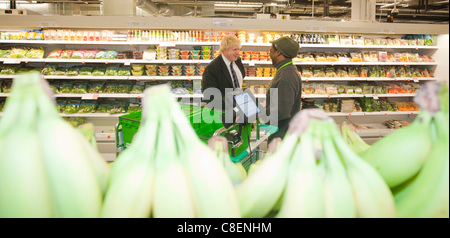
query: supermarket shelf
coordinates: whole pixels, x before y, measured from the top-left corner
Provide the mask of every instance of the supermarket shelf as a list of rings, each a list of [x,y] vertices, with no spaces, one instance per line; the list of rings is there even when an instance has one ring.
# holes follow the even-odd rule
[[[70,79],[78,80],[82,79],[89,80],[128,80],[129,77],[127,76],[89,76],[85,75],[69,76],[62,76],[51,75],[47,76],[44,76],[45,79],[53,79],[72,80]]]
[[[80,98],[86,100],[95,100],[99,98],[124,98],[128,99],[132,98],[136,98],[138,99],[143,97],[143,94],[127,94],[123,93],[109,94],[104,94],[106,93],[100,94],[101,93],[97,94],[55,94],[54,97],[57,98]],[[177,98],[202,98],[203,96],[204,95],[198,94],[192,94],[178,95],[174,94],[173,96]],[[2,94],[0,94],[1,98]]]
[[[384,111],[382,112],[328,112],[327,114],[331,117],[352,117],[357,116],[355,117],[362,116],[384,116],[407,115],[415,115],[419,114],[419,111]],[[117,118],[121,116],[128,114],[126,113],[111,114],[107,113],[75,113],[71,114],[62,113],[58,114],[62,117],[71,117],[94,118]],[[2,111],[1,113],[0,111],[0,118],[3,114]]]
[[[200,76],[130,76],[129,75],[128,80],[143,80],[147,81],[164,80],[200,80],[203,78]]]
[[[363,97],[366,95],[364,94],[341,94],[333,95],[315,94],[304,94],[303,93],[302,98],[350,98]]]
[[[383,116],[406,115],[415,115],[419,114],[419,111],[383,111],[381,112],[328,112],[327,114],[332,117],[337,117],[358,116]],[[121,116],[128,114],[126,113],[111,114],[107,113],[75,113],[71,114],[62,113],[58,114],[62,117],[73,117],[96,118],[117,118]],[[4,115],[2,114],[4,113],[0,112],[0,116]]]
[[[245,76],[244,81],[270,81],[274,78],[272,77],[246,77]]]
[[[134,45],[156,45],[165,46],[188,45],[220,45],[220,42],[182,42],[174,41],[176,42],[154,41],[69,41],[47,40],[0,40],[0,43],[21,44],[36,44],[40,45],[44,44],[51,45],[55,44],[66,45]],[[430,50],[428,49],[435,50],[439,48],[436,46],[416,46],[410,45],[406,46],[390,45],[354,45],[332,44],[299,44],[300,48],[311,48],[348,49],[410,49],[421,50],[423,49]],[[244,42],[240,44],[243,46],[270,47],[272,43],[248,43]]]
[[[369,97],[373,98],[388,97],[415,97],[416,94],[412,93],[408,94],[339,94],[335,95],[313,94],[307,94],[302,95],[302,99],[309,98],[354,98]],[[54,97],[59,98],[63,97],[76,98],[80,98],[88,100],[94,100],[98,98],[140,98],[144,95],[140,94],[127,94],[123,93],[111,94],[100,93],[98,94],[55,94]],[[174,94],[175,97],[180,98],[203,98],[203,94],[192,94],[176,95]],[[260,99],[266,98],[266,94],[255,94],[255,98],[262,98]],[[11,93],[0,93],[0,97],[9,97]]]
[[[352,45],[332,44],[300,44],[301,49],[302,48],[318,48],[339,49],[339,48],[346,49],[414,49],[418,50],[427,49],[437,50],[439,48],[436,46],[412,46],[408,45],[408,46],[387,45]]]
[[[147,81],[162,80],[200,80],[203,78],[200,76],[91,76],[86,75],[68,76],[51,75],[47,75],[43,77],[46,79],[50,79],[73,80],[79,80],[83,79],[88,80],[136,80],[138,81],[143,80]],[[19,76],[20,75],[0,75],[0,79],[13,79]]]
[[[425,66],[429,66],[438,65],[438,63],[434,62],[303,62],[293,61],[294,65],[305,66],[315,66],[315,65],[319,66],[323,66],[327,65],[334,66],[340,65],[347,66],[374,66],[378,65],[382,66],[385,65],[412,66],[418,66],[420,65]]]
[[[365,115],[364,112],[329,112],[328,115],[332,117],[336,117],[351,116],[363,116]]]
[[[115,114],[105,113],[75,113],[71,114],[62,113],[58,114],[62,117],[76,117],[93,118],[117,118],[126,114],[122,113]],[[1,112],[0,114],[1,116]]]
[[[366,80],[369,81],[405,81],[409,82],[411,81],[415,82],[424,81],[433,81],[437,80],[436,78],[432,77],[393,77],[395,78],[387,77],[367,77]]]
[[[415,115],[419,114],[419,111],[384,111],[380,112],[364,112],[364,115],[369,116],[386,115],[384,116],[401,115]]]
[[[149,60],[127,59],[62,59],[50,58],[38,59],[16,58],[0,58],[0,61],[6,64],[19,64],[23,62],[59,63],[99,63],[110,64],[116,63],[128,65],[133,63],[134,64],[208,64],[213,60]],[[315,66],[313,65],[322,66],[334,66],[338,65],[349,66],[367,66],[384,65],[415,66],[433,66],[439,64],[435,62],[302,62],[294,61],[294,65],[305,66]],[[272,65],[272,61],[261,61],[243,60],[242,63],[246,65],[252,66],[259,65]]]
[[[387,135],[397,130],[398,129],[357,129],[356,132],[359,136],[363,138],[366,137],[382,137]]]
[[[71,80],[69,79],[103,80],[144,80],[148,81],[155,80],[201,80],[203,76],[145,76],[147,75],[139,76],[103,76],[81,75],[74,76],[52,75],[47,75],[43,77],[46,79],[64,79]],[[302,81],[308,82],[321,81],[384,81],[412,82],[427,81],[434,81],[438,79],[432,77],[398,77],[394,78],[386,77],[325,77],[302,77]],[[245,77],[244,80],[247,81],[271,81],[274,77]],[[0,75],[0,79],[12,79],[17,77],[20,75]]]

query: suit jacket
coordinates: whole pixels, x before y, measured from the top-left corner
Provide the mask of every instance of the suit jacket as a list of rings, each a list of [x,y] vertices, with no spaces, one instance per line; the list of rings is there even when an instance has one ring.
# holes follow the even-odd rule
[[[215,88],[219,89],[222,94],[222,103],[224,106],[225,88],[233,88],[233,84],[232,77],[229,71],[227,66],[224,61],[222,55],[220,55],[212,61],[206,68],[202,76],[202,90],[204,93],[206,89],[211,88]],[[245,76],[245,69],[240,58],[235,62],[241,72],[243,79]],[[221,108],[224,109],[224,107]]]

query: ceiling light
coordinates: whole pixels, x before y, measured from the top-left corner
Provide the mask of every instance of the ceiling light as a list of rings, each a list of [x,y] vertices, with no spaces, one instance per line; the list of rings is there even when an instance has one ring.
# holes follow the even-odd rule
[[[262,5],[260,4],[214,4],[215,7],[262,7]]]

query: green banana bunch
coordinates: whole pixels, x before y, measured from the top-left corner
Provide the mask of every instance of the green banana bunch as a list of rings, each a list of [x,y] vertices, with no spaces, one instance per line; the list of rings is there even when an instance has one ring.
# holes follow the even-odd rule
[[[356,215],[360,218],[392,218],[396,217],[396,210],[393,195],[386,183],[379,173],[369,164],[360,158],[346,143],[345,139],[334,129],[334,125],[330,124],[330,130],[335,148],[346,167],[346,173],[352,188],[356,206]]]
[[[107,163],[101,156],[79,132],[59,116],[55,104],[48,95],[50,87],[37,72],[22,75],[14,80],[11,95],[8,99],[0,125],[0,186],[2,190],[0,194],[0,217],[51,217],[72,218],[99,217],[104,193],[106,189],[106,182],[109,175],[109,168]]]
[[[321,218],[325,217],[325,196],[323,188],[323,184],[314,151],[314,140],[313,136],[305,132],[301,137],[301,140],[295,150],[289,170],[288,179],[281,203],[276,218]]]
[[[290,161],[296,145],[298,141],[298,136],[295,134],[287,134],[279,148],[272,154],[263,159],[255,170],[248,174],[247,179],[235,187],[241,213],[243,217],[256,218],[266,217],[281,197],[286,185]]]
[[[323,110],[313,109],[305,109],[294,116],[286,136],[282,141],[279,148],[270,156],[262,159],[259,165],[237,189],[238,196],[243,217],[307,218],[341,218],[370,217],[374,218],[385,217],[395,217],[396,213],[394,199],[390,189],[379,173],[369,164],[357,155],[346,142],[333,119],[329,118]]]
[[[209,147],[215,151],[216,155],[220,162],[224,167],[233,184],[235,185],[240,183],[245,180],[247,176],[247,172],[243,166],[240,162],[234,163],[230,158],[228,151],[228,146],[226,138],[221,136],[216,136],[209,139],[208,143]]]
[[[440,133],[439,124],[448,123],[448,86],[443,83],[437,82],[428,82],[419,90],[414,100],[420,106],[420,113],[408,127],[403,127],[373,143],[370,148],[360,153],[360,156],[376,168],[387,183],[391,189],[401,185],[416,176],[426,161],[436,140],[437,134]],[[439,117],[447,119],[439,123],[434,123]]]
[[[130,147],[123,151],[112,164],[107,191],[102,211],[102,217],[153,217],[182,218],[201,217],[205,218],[228,217],[240,217],[239,209],[231,180],[214,152],[199,139],[167,85],[159,85],[144,91],[143,104],[143,115],[140,127]]]
[[[365,142],[355,131],[351,129],[349,124],[348,123],[344,121],[341,125],[341,133],[345,140],[352,149],[357,153],[361,153],[366,150],[370,148],[370,145]]]
[[[356,217],[357,212],[356,209],[356,202],[353,195],[352,186],[346,172],[346,168],[342,159],[334,146],[332,137],[329,134],[329,130],[338,130],[332,119],[330,119],[321,121],[320,125],[316,125],[319,129],[315,129],[322,132],[321,134],[322,138],[320,139],[322,143],[323,151],[320,161],[323,165],[325,170],[323,174],[325,199],[325,216],[329,218],[351,218]],[[326,126],[327,120],[334,128],[329,127],[325,131],[322,127]]]
[[[435,129],[435,134],[433,138],[433,145],[426,161],[417,174],[409,180],[393,189],[394,196],[399,217],[404,218],[449,218],[449,129],[448,106],[448,88],[445,96],[440,95],[440,103],[441,101],[440,111],[436,112],[431,122],[430,128]],[[447,106],[442,102],[446,102]],[[443,87],[447,87],[445,84]]]
[[[373,166],[378,171],[388,184],[390,188],[398,186],[414,176],[420,169],[427,158],[431,148],[432,143],[430,131],[430,126],[431,116],[429,112],[425,111],[421,111],[414,121],[409,126],[401,128],[374,142],[370,148],[358,154]]]

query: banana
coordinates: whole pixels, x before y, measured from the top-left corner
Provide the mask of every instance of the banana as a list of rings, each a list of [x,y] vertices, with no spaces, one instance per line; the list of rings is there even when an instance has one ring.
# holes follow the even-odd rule
[[[241,183],[245,180],[247,176],[247,172],[243,166],[240,162],[235,163],[232,161],[227,153],[221,152],[219,151],[218,155],[216,156],[220,157],[223,162],[223,167],[224,165],[225,170],[230,178],[233,185],[236,185]]]
[[[344,122],[341,125],[341,131],[342,135],[346,140],[347,144],[357,153],[361,153],[371,147],[370,146],[370,145],[365,142],[357,133],[350,129],[348,123]]]
[[[90,159],[89,161],[93,169],[100,187],[103,197],[106,192],[108,180],[110,172],[110,166],[107,161],[103,158],[96,148],[93,147],[92,144],[87,141],[85,137],[84,137],[79,133],[74,133],[74,136],[76,136],[76,141],[81,144],[79,145],[84,148],[80,151],[84,152],[86,158]]]
[[[241,183],[247,176],[247,172],[243,166],[240,162],[234,163],[230,158],[228,151],[228,143],[226,138],[222,136],[214,136],[208,140],[208,146],[215,152],[218,159],[225,169],[233,184],[234,185]]]
[[[311,135],[305,133],[301,136],[301,140],[296,149],[291,162],[288,181],[286,187],[281,208],[276,217],[279,218],[321,218],[325,217],[325,200],[322,182],[318,172],[314,151],[313,140]]]
[[[415,177],[405,185],[400,186],[401,188],[394,189],[394,196],[396,205],[398,212],[398,217],[403,218],[449,218],[449,151],[448,140],[436,141],[429,155],[429,157],[416,177]]]
[[[185,148],[185,154],[181,156],[187,172],[194,199],[194,203],[197,210],[198,217],[203,218],[236,218],[241,217],[237,200],[232,183],[225,170],[217,158],[213,151],[196,137],[187,135],[194,132],[188,130],[193,130],[190,124],[177,124],[178,127],[186,127],[183,129],[179,129],[179,133],[186,139],[183,143]]]
[[[53,206],[53,202],[48,185],[48,179],[42,161],[40,146],[41,142],[37,136],[35,124],[37,109],[36,101],[33,97],[29,97],[22,100],[13,106],[20,106],[22,112],[16,115],[6,112],[5,115],[14,119],[15,123],[9,127],[7,131],[0,139],[0,187],[2,188],[0,192],[0,217],[5,218],[50,218],[55,217]],[[3,131],[8,124],[2,122],[1,127]],[[16,78],[22,81],[23,78]]]
[[[324,163],[325,169],[324,182],[325,204],[325,217],[330,218],[352,218],[356,217],[356,205],[351,185],[346,173],[346,169],[340,156],[335,149],[334,145],[328,130],[321,128],[323,134],[322,135],[323,153],[321,158],[321,162]],[[323,120],[322,122],[328,123],[335,127],[333,119]],[[322,128],[327,126],[323,123]]]
[[[127,150],[123,151],[113,163],[106,193],[101,213],[101,217],[108,218],[147,218],[151,216],[151,207],[153,195],[154,177],[154,169],[152,158],[149,158],[149,148],[145,152],[135,153],[134,149],[139,143],[134,142]],[[122,163],[115,163],[120,161]]]
[[[51,190],[55,203],[57,217],[79,218],[98,217],[99,215],[103,197],[99,183],[89,160],[84,157],[83,148],[75,139],[78,132],[66,122],[59,118],[53,118],[48,117],[41,122],[38,126],[39,137],[42,141],[46,141],[41,146],[44,163],[49,178]]]
[[[359,154],[359,155],[376,169],[384,179],[390,188],[393,188],[401,184],[411,178],[420,170],[430,151],[431,147],[431,136],[429,132],[429,124],[432,116],[426,111],[422,111],[409,126],[401,128],[391,133],[372,144],[370,148]]]
[[[299,137],[295,134],[289,134],[284,138],[282,143],[275,153],[263,159],[257,170],[249,174],[246,180],[236,187],[236,191],[242,216],[254,218],[264,217],[274,206],[277,202],[285,188],[287,180],[287,176],[289,169],[289,162]]]
[[[345,162],[347,175],[351,184],[355,200],[357,215],[357,217],[364,218],[392,218],[396,217],[396,211],[394,199],[391,191],[384,180],[374,168],[356,154],[345,142],[342,136],[336,131],[333,137],[335,148]]]
[[[228,175],[216,156],[213,150],[211,149],[199,139],[189,121],[180,108],[173,106],[170,113],[170,118],[174,123],[174,128],[179,141],[178,145],[182,147],[183,155],[180,156],[187,173],[188,181],[192,190],[194,200],[194,204],[198,217],[203,218],[236,218],[241,217],[237,200],[232,183]],[[159,89],[168,96],[166,102],[174,104],[176,102],[172,95],[168,86],[164,86]]]
[[[154,161],[157,146],[158,134],[160,133],[159,128],[158,118],[156,113],[149,113],[148,115],[143,113],[143,118],[139,129],[135,136],[131,145],[118,156],[111,166],[111,170],[108,182],[107,190],[102,208],[101,217],[110,218],[146,218],[151,217],[154,191],[155,168]],[[144,94],[143,102],[151,103],[152,98],[147,91]]]
[[[167,116],[165,112],[159,109],[161,115],[160,124],[160,129],[162,133],[160,133],[158,143],[160,144],[156,153],[155,170],[156,170],[155,179],[153,205],[153,212],[152,216],[156,218],[192,218],[196,217],[196,213],[189,183],[188,184],[186,172],[181,161],[177,150],[175,134],[172,128],[172,122],[169,120],[165,120],[164,116]],[[166,110],[171,108],[169,106]]]
[[[418,174],[403,184],[393,189],[394,196],[398,212],[398,216],[404,218],[426,218],[449,217],[449,128],[449,123],[444,111],[440,111],[434,114],[434,122],[437,134],[427,159]]]
[[[247,173],[247,177],[251,175],[250,174],[254,173],[254,171],[258,170],[260,166],[260,165],[266,156],[267,157],[271,157],[267,154],[266,153],[265,157],[258,160],[250,165],[248,170]]]

